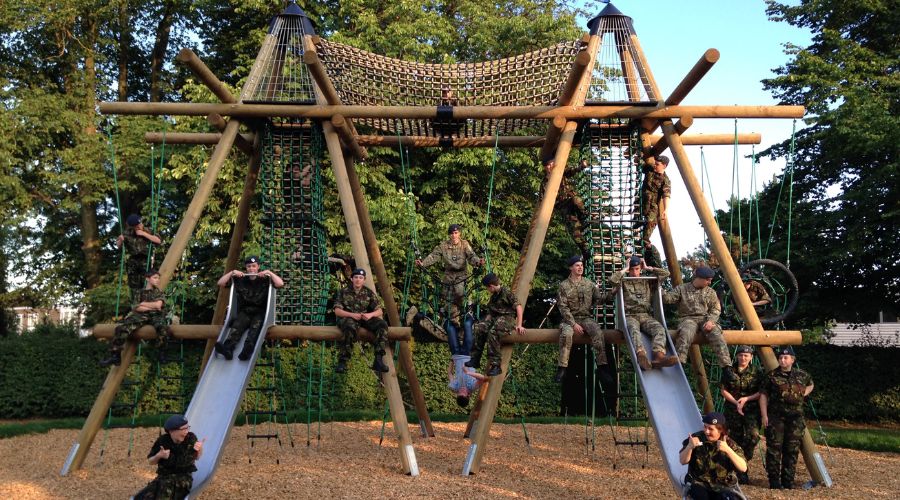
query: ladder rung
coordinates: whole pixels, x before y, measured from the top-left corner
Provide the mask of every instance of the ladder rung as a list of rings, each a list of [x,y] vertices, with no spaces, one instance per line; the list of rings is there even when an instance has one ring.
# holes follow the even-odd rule
[[[273,416],[282,415],[285,413],[282,411],[248,411],[243,413],[248,416],[255,415],[271,415]]]
[[[249,439],[275,439],[279,438],[279,434],[248,434],[247,437]]]
[[[179,393],[162,393],[164,392],[158,393],[158,398],[172,399],[179,399],[184,397],[183,394]]]
[[[248,386],[247,391],[264,392],[273,392],[277,389],[274,387],[249,387]]]
[[[646,446],[648,445],[648,441],[621,441],[615,440],[615,445],[618,446]]]

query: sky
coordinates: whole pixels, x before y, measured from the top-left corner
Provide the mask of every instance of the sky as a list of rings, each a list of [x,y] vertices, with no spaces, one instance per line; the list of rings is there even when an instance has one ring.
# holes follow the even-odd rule
[[[811,43],[811,33],[785,23],[767,20],[764,0],[613,0],[613,4],[624,14],[630,16],[651,70],[664,96],[668,96],[708,48],[716,48],[720,53],[719,60],[681,104],[688,105],[771,105],[778,104],[768,91],[763,90],[761,80],[775,76],[772,70],[787,63],[790,58],[784,52],[784,43],[791,43],[804,47]],[[672,183],[672,196],[669,207],[669,220],[677,253],[681,257],[704,243],[704,233],[677,168],[673,161],[667,171]],[[707,198],[717,209],[725,208],[732,193],[732,175],[734,163],[734,146],[703,146],[712,191],[706,188]],[[791,137],[792,125],[791,119],[740,119],[737,124],[739,133],[762,133],[762,144],[755,146],[757,152]],[[734,133],[735,119],[696,119],[686,134],[707,133]],[[738,148],[738,183],[741,198],[750,195],[752,165],[746,157],[752,152],[749,144]],[[761,160],[757,167],[756,180],[759,189],[785,168],[783,159],[776,162]],[[699,146],[686,146],[690,162],[699,178],[701,169],[701,151]],[[662,251],[658,233],[653,236],[654,244]],[[802,120],[797,120],[798,130],[804,126]],[[601,4],[595,8],[597,14],[605,5]]]

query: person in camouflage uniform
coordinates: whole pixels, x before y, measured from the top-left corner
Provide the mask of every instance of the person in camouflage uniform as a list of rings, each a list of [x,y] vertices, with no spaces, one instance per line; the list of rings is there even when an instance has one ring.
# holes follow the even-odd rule
[[[590,338],[595,354],[595,359],[601,381],[608,384],[612,382],[611,376],[605,371],[599,368],[607,364],[605,341],[601,327],[594,321],[594,308],[612,298],[612,293],[605,293],[594,283],[584,277],[584,263],[581,255],[575,255],[568,260],[570,272],[569,277],[560,283],[557,302],[562,320],[560,327],[558,368],[553,381],[561,383],[566,373],[574,334],[586,333]]]
[[[431,253],[424,259],[416,259],[416,265],[425,268],[442,261],[444,267],[444,277],[442,281],[442,292],[447,321],[446,328],[451,354],[460,354],[469,355],[473,344],[472,321],[471,316],[463,317],[466,295],[465,282],[469,276],[467,272],[467,264],[477,267],[483,266],[485,261],[475,253],[468,241],[461,239],[461,226],[457,224],[451,224],[448,229],[449,238],[435,247]],[[463,328],[463,337],[461,347],[459,341],[458,332],[459,328]]]
[[[121,248],[124,243],[126,254],[125,270],[132,303],[136,304],[139,300],[141,291],[144,286],[144,274],[152,263],[148,256],[150,252],[150,244],[160,245],[162,239],[144,230],[140,217],[136,214],[132,214],[127,217],[124,233],[117,238],[117,248]]]
[[[276,288],[284,287],[284,281],[277,275],[269,270],[260,271],[259,257],[251,256],[245,260],[245,272],[234,270],[225,273],[217,282],[218,286],[223,288],[231,284],[234,288],[234,292],[237,298],[237,313],[230,319],[224,341],[215,342],[215,350],[227,360],[232,360],[234,350],[244,333],[248,331],[243,348],[238,357],[242,361],[248,361],[255,351],[257,342],[265,317],[268,304],[268,294],[270,284]]]
[[[588,168],[588,161],[583,159],[575,166],[567,164],[560,183],[554,208],[555,213],[560,215],[573,239],[581,251],[582,255],[591,255],[584,235],[584,222],[587,217],[584,202],[576,192],[573,178],[579,173]],[[551,158],[544,162],[545,176],[541,190],[542,194],[546,188],[546,183],[555,167],[555,159]]]
[[[744,457],[748,460],[753,458],[754,451],[760,439],[759,429],[760,419],[758,400],[760,396],[759,391],[763,376],[762,370],[752,365],[753,349],[746,345],[739,345],[736,350],[734,371],[736,379],[729,382],[723,381],[719,389],[725,401],[724,413],[729,423],[730,434],[742,449]],[[738,473],[739,483],[745,484],[750,481],[745,473]]]
[[[525,330],[522,325],[523,315],[523,308],[514,294],[509,288],[501,286],[498,276],[493,273],[489,273],[482,278],[482,284],[487,287],[490,294],[490,298],[486,306],[488,313],[474,325],[474,330],[476,341],[470,361],[465,364],[471,367],[479,367],[481,358],[486,342],[488,346],[488,368],[485,374],[490,377],[501,375],[501,338],[514,332],[524,336]]]
[[[654,288],[648,280],[624,280],[626,275],[633,278],[639,277],[644,271],[657,278],[657,287],[670,275],[666,269],[649,267],[643,258],[636,255],[631,257],[627,266],[611,275],[609,281],[614,287],[613,294],[620,286],[623,292],[627,329],[636,352],[638,363],[642,370],[672,366],[678,361],[677,356],[666,356],[666,330],[652,315],[651,299]],[[641,333],[648,335],[652,340],[652,346],[653,358],[652,362],[648,357],[641,337]]]
[[[675,347],[681,364],[687,363],[688,351],[698,331],[702,331],[709,342],[715,353],[722,371],[722,380],[733,381],[734,377],[730,355],[724,339],[722,329],[718,324],[718,320],[721,313],[721,307],[716,293],[710,286],[714,274],[713,270],[705,266],[701,266],[696,269],[692,282],[683,284],[663,294],[663,301],[667,304],[677,304],[677,313],[680,319],[678,328],[679,332]]]
[[[685,477],[685,496],[694,500],[709,499],[735,500],[744,498],[739,489],[736,473],[746,473],[748,466],[741,449],[734,440],[728,436],[728,429],[724,415],[718,412],[712,412],[702,416],[703,430],[689,435],[683,442],[679,455],[680,463],[688,465],[688,471]]]
[[[645,220],[642,235],[642,245],[644,249],[644,255],[653,267],[661,267],[662,263],[658,250],[651,244],[650,239],[660,221],[666,221],[668,203],[671,196],[671,182],[665,171],[669,161],[668,157],[661,155],[654,158],[654,162],[646,161],[643,167],[644,179],[642,184],[640,201],[642,214]]]
[[[803,407],[806,397],[812,392],[814,385],[811,376],[806,372],[794,366],[795,356],[790,346],[776,350],[779,366],[768,373],[761,384],[759,402],[762,424],[765,429],[766,443],[766,471],[771,489],[792,489],[801,442],[806,427],[803,415]]]
[[[144,272],[146,285],[138,295],[138,301],[129,313],[116,325],[113,338],[110,344],[109,357],[100,361],[100,366],[121,365],[121,354],[126,342],[136,330],[145,325],[150,325],[155,328],[161,349],[163,349],[168,341],[170,334],[167,323],[165,308],[165,293],[159,288],[160,282],[160,274],[156,269]]]
[[[167,500],[184,499],[189,494],[193,484],[192,473],[197,470],[194,462],[202,456],[204,440],[200,441],[194,433],[190,432],[190,427],[187,420],[181,415],[172,415],[165,421],[164,428],[166,433],[159,436],[152,446],[147,458],[150,464],[157,466],[157,477],[133,497],[136,500]]]
[[[364,269],[358,268],[353,271],[351,277],[351,284],[338,292],[334,301],[334,312],[337,318],[337,325],[343,335],[340,344],[340,356],[334,371],[341,373],[346,372],[346,365],[351,356],[353,346],[359,327],[364,327],[375,335],[374,349],[375,355],[371,368],[377,372],[383,373],[389,370],[382,359],[385,354],[388,324],[383,318],[383,309],[380,299],[372,290],[365,286],[366,273]]]

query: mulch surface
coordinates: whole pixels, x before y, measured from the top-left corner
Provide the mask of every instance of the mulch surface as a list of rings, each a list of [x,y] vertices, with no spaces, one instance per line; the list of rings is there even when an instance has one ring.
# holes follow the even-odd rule
[[[378,499],[415,497],[426,498],[670,498],[674,496],[651,432],[649,455],[621,448],[616,459],[610,427],[595,427],[595,451],[587,451],[591,431],[580,425],[528,424],[527,429],[531,444],[527,447],[521,425],[493,425],[479,474],[468,477],[460,475],[470,443],[462,437],[465,423],[435,423],[436,438],[421,438],[418,426],[411,426],[420,476],[412,477],[402,474],[397,443],[389,423],[384,442],[379,446],[380,422],[348,422],[321,425],[321,439],[316,439],[314,427],[307,447],[307,425],[292,424],[293,448],[285,426],[279,426],[283,446],[258,440],[251,449],[246,438],[249,426],[236,427],[218,469],[209,487],[199,496],[203,499],[348,498]],[[118,428],[109,432],[102,458],[99,452],[104,433],[99,433],[83,468],[63,478],[58,473],[78,431],[58,430],[43,434],[0,440],[0,498],[23,499],[71,498],[75,499],[126,498],[141,488],[154,477],[154,470],[144,458],[159,431],[155,429],[135,429],[133,453],[128,456],[130,430]],[[751,463],[751,485],[742,487],[748,498],[894,499],[900,495],[900,454],[864,452],[834,448],[821,450],[836,486],[806,490],[769,491],[758,455]],[[798,485],[810,480],[802,466],[797,479]],[[263,427],[256,432],[269,432]]]

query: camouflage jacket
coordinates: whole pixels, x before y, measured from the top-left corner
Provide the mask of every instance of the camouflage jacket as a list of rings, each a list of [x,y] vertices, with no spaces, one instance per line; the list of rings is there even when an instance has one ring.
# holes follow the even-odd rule
[[[742,372],[736,366],[734,370],[735,380],[731,381],[722,380],[722,387],[732,395],[736,399],[752,395],[759,392],[763,379],[763,373],[760,368],[751,364]],[[746,404],[744,408],[745,414],[750,413],[758,413],[758,404],[755,400]],[[736,406],[726,402],[724,410],[736,413]]]
[[[627,270],[618,270],[610,276],[609,281],[616,287],[621,286],[623,290],[625,310],[628,315],[645,313],[646,314],[651,313],[651,301],[653,290],[652,283],[648,280],[643,279],[639,280],[623,280],[627,274]],[[667,270],[660,268],[653,268],[649,273],[653,276],[657,277],[658,283],[662,283],[670,274]]]
[[[702,430],[691,435],[699,438],[701,445],[693,449],[688,466],[688,471],[685,481],[700,485],[708,489],[718,492],[737,486],[736,468],[727,454],[719,450],[716,443],[708,441]],[[727,444],[736,454],[745,459],[742,450],[731,437],[725,437]],[[683,440],[682,449],[688,445],[688,440]]]
[[[498,292],[491,294],[486,307],[491,315],[495,317],[503,316],[516,315],[516,307],[521,304],[508,287],[501,287]]]
[[[422,267],[428,267],[440,261],[444,262],[444,269],[446,274],[466,272],[466,262],[474,266],[480,265],[480,258],[473,250],[470,244],[467,240],[461,240],[458,245],[453,245],[449,239],[435,247],[431,253],[422,262]]]
[[[155,287],[141,289],[137,303],[163,301],[162,309],[158,311],[151,311],[144,314],[165,314],[166,297],[165,292]]]
[[[805,388],[813,383],[811,376],[806,372],[794,366],[789,372],[783,372],[779,366],[768,373],[760,386],[760,392],[766,395],[768,400],[767,409],[769,415],[776,414],[802,414],[803,406],[805,398],[804,394]]]
[[[181,443],[177,444],[173,441],[169,433],[165,433],[158,437],[154,443],[147,457],[148,459],[157,454],[163,447],[171,452],[169,458],[160,460],[157,466],[157,474],[161,476],[163,475],[191,473],[197,470],[195,465],[196,457],[196,451],[192,448],[198,440],[197,436],[193,432],[189,432]]]
[[[705,320],[717,323],[721,312],[721,307],[717,296],[714,290],[708,286],[701,289],[694,287],[692,283],[688,282],[681,285],[663,294],[663,302],[667,304],[677,304],[677,313],[680,318],[691,317],[697,318],[701,317]]]
[[[665,172],[661,173],[656,173],[651,166],[645,164],[644,169],[644,178],[642,188],[643,200],[645,204],[657,204],[662,198],[671,198],[671,183],[669,178]]]
[[[750,285],[747,291],[751,303],[765,300],[770,301],[771,299],[766,290],[765,286],[761,283],[757,281],[753,280],[748,282]]]
[[[267,305],[268,293],[270,281],[269,276],[259,277],[244,276],[244,277],[233,279],[233,286],[238,297],[239,311],[250,309],[254,310],[265,309]]]
[[[143,237],[137,235],[135,229],[127,226],[123,234],[123,242],[126,252],[128,260],[137,262],[146,260],[148,256],[150,241]]]
[[[334,308],[353,313],[367,313],[376,311],[382,307],[381,301],[374,291],[364,285],[358,292],[353,289],[352,285],[340,290],[336,295],[334,301]]]
[[[559,284],[558,306],[564,323],[574,325],[576,321],[593,317],[593,308],[608,301],[612,294],[604,293],[595,283],[583,277],[578,281],[573,281],[570,277],[564,280]]]

